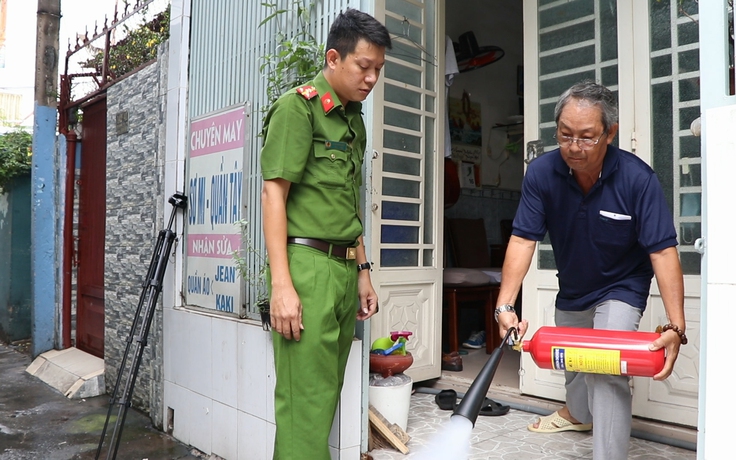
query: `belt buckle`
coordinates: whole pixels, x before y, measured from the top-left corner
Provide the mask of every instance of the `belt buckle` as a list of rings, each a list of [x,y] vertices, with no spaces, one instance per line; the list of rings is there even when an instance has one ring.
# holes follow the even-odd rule
[[[351,260],[356,259],[356,248],[354,247],[348,247],[346,253],[346,259]]]

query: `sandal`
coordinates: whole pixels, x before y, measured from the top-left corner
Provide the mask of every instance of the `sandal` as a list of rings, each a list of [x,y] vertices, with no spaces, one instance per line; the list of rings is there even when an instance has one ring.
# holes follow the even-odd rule
[[[479,415],[486,416],[499,416],[504,415],[508,413],[510,409],[510,405],[501,404],[486,397],[484,403],[480,410]]]
[[[449,389],[442,390],[435,395],[435,401],[439,408],[443,410],[453,410],[457,405],[457,394],[455,390]]]
[[[557,411],[547,416],[539,417],[539,425],[536,429],[533,424],[528,425],[528,431],[547,433],[553,433],[567,431],[574,431],[581,432],[590,431],[592,428],[592,423],[585,424],[581,423],[573,423],[559,415]]]

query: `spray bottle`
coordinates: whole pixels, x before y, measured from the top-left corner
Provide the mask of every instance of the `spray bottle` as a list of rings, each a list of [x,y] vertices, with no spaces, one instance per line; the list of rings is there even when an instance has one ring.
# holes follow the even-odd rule
[[[665,360],[665,350],[649,351],[649,345],[661,335],[653,332],[624,331],[583,328],[559,327],[543,326],[530,339],[516,344],[515,348],[529,353],[539,368],[602,374],[651,377],[663,370]]]

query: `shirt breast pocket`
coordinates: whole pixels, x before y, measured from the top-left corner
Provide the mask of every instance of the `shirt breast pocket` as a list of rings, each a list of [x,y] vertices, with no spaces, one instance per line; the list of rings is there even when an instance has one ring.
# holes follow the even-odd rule
[[[318,184],[326,188],[343,189],[347,187],[350,170],[349,146],[345,142],[317,141],[314,144],[314,157],[315,157],[313,174]]]
[[[604,246],[615,246],[624,247],[629,246],[632,242],[634,225],[632,220],[617,220],[599,216],[594,229],[593,239],[596,244]]]

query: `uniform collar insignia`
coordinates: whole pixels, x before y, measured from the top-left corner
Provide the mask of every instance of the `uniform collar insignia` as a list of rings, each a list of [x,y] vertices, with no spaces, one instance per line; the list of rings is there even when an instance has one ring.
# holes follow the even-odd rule
[[[300,87],[299,87],[295,90],[306,99],[309,100],[318,95],[318,93],[315,87],[311,85],[305,85]]]
[[[325,93],[321,98],[322,105],[325,112],[326,113],[330,111],[335,105],[334,103],[334,99],[330,92]]]

